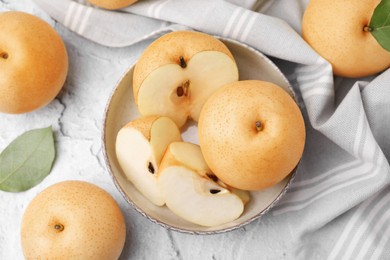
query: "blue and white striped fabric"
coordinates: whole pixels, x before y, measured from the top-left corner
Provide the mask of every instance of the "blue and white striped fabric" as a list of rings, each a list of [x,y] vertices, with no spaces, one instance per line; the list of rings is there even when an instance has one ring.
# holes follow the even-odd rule
[[[173,30],[193,29],[234,39],[245,43],[272,57],[286,75],[299,95],[301,107],[307,122],[307,143],[299,174],[285,197],[267,216],[283,231],[268,238],[282,243],[293,245],[297,259],[390,259],[390,170],[388,162],[390,158],[390,70],[375,76],[355,80],[332,76],[331,66],[308,46],[300,36],[300,23],[307,0],[250,1],[192,0],[183,1],[177,0],[141,1],[120,11],[107,11],[93,7],[83,1],[59,0],[34,0],[54,18],[73,31],[88,39],[107,46],[116,47],[132,45]],[[258,226],[259,237],[265,230],[270,226]]]

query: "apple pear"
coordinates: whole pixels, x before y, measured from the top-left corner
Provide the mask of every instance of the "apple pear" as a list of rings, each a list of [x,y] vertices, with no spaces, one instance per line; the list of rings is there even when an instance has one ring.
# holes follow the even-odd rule
[[[151,116],[146,117],[142,117],[128,123],[118,132],[116,140],[116,153],[118,161],[125,175],[143,195],[156,205],[161,206],[165,203],[158,184],[158,176],[159,166],[163,156],[169,144],[175,141],[181,141],[181,135],[179,130],[175,123],[167,117]]]
[[[169,146],[160,165],[159,182],[164,199],[168,208],[177,215],[193,223],[204,226],[215,226],[230,222],[238,218],[242,213],[244,209],[244,201],[238,195],[233,192],[225,185],[219,185],[218,181],[212,173],[204,160],[199,146],[191,143],[183,142],[173,142]],[[242,191],[243,198],[249,199],[247,192]]]
[[[40,108],[46,105],[52,101],[60,91],[64,84],[68,70],[68,58],[66,48],[59,34],[47,23],[43,20],[33,15],[18,11],[0,12],[0,112],[15,114],[27,113]]]
[[[272,83],[258,80],[247,80],[245,81],[238,81],[227,85],[215,92],[207,101],[202,110],[198,126],[199,143],[204,157],[208,165],[215,175],[226,184],[239,189],[248,190],[258,190],[270,187],[284,179],[297,165],[303,153],[305,141],[305,126],[303,117],[299,108],[292,97],[280,87]]]
[[[203,33],[192,31],[177,31],[165,35],[159,38],[155,41],[144,51],[135,66],[133,77],[133,88],[135,100],[141,115],[145,116],[150,115],[158,115],[170,117],[180,128],[185,124],[188,119],[198,120],[201,108],[209,96],[222,86],[228,83],[238,80],[238,70],[237,65],[232,55],[227,47],[219,40],[209,35]]]
[[[125,221],[122,212],[115,200],[104,190],[95,185],[82,181],[65,181],[53,185],[47,188],[36,196],[30,203],[25,211],[22,219],[21,232],[21,242],[24,255],[26,259],[75,259],[114,260],[118,259],[124,246],[126,235],[126,230]]]
[[[353,0],[336,1],[322,0],[310,0],[304,13],[302,21],[302,36],[309,44],[320,55],[332,64],[333,71],[335,75],[347,77],[359,77],[368,76],[382,71],[390,67],[390,52],[381,46],[372,33],[374,29],[369,26],[375,9],[381,1],[379,0],[361,0],[357,1]],[[385,35],[385,28],[388,27],[386,20],[388,17],[388,13],[380,18],[383,19],[383,28],[379,28],[378,33]]]
[[[172,142],[169,146],[165,153],[160,165],[160,169],[163,169],[169,166],[184,166],[195,171],[198,175],[211,181],[235,194],[241,198],[245,206],[250,200],[250,193],[247,191],[238,189],[230,186],[222,182],[211,170],[207,164],[204,158],[199,145],[187,142]]]
[[[88,0],[90,3],[99,7],[110,10],[115,10],[119,9],[124,8],[131,5],[136,2],[138,1],[136,0]]]

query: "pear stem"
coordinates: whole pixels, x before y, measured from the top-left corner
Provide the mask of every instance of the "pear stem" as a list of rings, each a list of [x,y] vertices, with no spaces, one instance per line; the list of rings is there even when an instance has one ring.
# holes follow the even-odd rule
[[[60,232],[64,230],[64,226],[61,224],[55,224],[54,227],[57,231],[61,231]]]
[[[373,28],[369,26],[367,26],[367,25],[363,27],[363,31],[366,32],[372,32],[373,30]]]
[[[182,68],[186,68],[187,66],[186,61],[185,61],[183,56],[180,56],[179,60],[180,58],[180,65]]]
[[[0,50],[0,58],[4,59],[8,59],[9,56],[7,52]]]
[[[260,131],[263,129],[263,126],[261,122],[260,121],[256,121],[255,126],[256,126],[256,130],[259,132]]]

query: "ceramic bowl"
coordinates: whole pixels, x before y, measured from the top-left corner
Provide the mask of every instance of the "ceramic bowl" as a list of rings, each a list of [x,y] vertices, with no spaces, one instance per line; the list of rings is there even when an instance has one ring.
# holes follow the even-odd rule
[[[223,225],[211,227],[205,227],[190,223],[177,216],[165,206],[161,207],[156,206],[147,200],[126,178],[118,162],[115,151],[115,142],[118,131],[128,122],[140,116],[135,105],[132,88],[132,79],[134,66],[132,66],[119,81],[110,98],[105,111],[103,127],[103,144],[104,158],[109,172],[116,186],[127,202],[131,204],[137,211],[150,220],[166,228],[182,232],[194,234],[211,234],[220,233],[233,230],[243,226],[262,216],[280,200],[290,184],[296,172],[296,168],[286,179],[272,187],[261,191],[251,192],[251,201],[246,205],[243,213],[239,218],[232,222]],[[251,79],[255,79],[269,81],[278,85],[294,97],[293,91],[286,78],[276,66],[264,55],[250,47],[236,41],[225,39],[220,39],[225,43],[232,53],[238,65],[239,70],[240,80]],[[185,129],[182,139],[192,142],[197,143],[197,128],[195,122]]]

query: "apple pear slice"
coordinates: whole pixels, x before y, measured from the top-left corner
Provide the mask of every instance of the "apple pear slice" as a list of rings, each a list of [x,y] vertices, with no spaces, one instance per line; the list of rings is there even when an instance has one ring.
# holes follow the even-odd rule
[[[131,122],[126,125],[118,132],[116,142],[116,154],[120,165],[126,176],[143,195],[156,205],[161,206],[165,203],[158,184],[158,169],[163,156],[169,144],[174,141],[180,141],[181,137],[179,129],[173,121],[166,117],[150,116],[148,117],[142,117]]]
[[[203,33],[191,31],[179,31],[167,34],[154,41],[144,52],[137,63],[134,72],[133,88],[135,100],[141,115],[158,115],[167,116],[174,120],[179,127],[183,126],[190,117],[197,122],[202,106],[211,94],[224,85],[238,80],[238,70],[237,65],[232,55],[226,46],[219,40],[209,35]]]
[[[215,226],[230,222],[238,218],[242,213],[244,209],[244,201],[227,187],[223,187],[213,180],[212,174],[204,160],[199,146],[190,143],[182,142],[173,142],[169,146],[164,156],[160,166],[159,181],[160,187],[167,207],[177,215],[193,223],[204,226]]]
[[[199,145],[187,142],[172,142],[166,151],[162,161],[161,160],[160,170],[170,166],[184,166],[195,171],[200,176],[214,182],[218,185],[225,189],[226,189],[240,197],[245,206],[250,200],[250,193],[247,191],[234,188],[222,182],[211,170],[208,166],[204,158]]]

